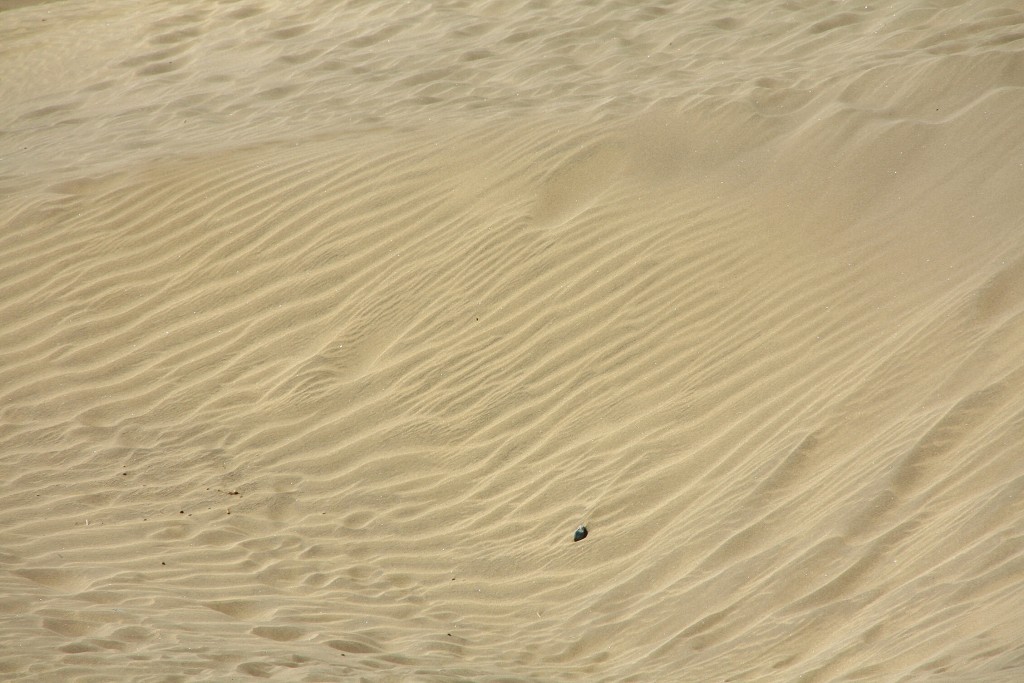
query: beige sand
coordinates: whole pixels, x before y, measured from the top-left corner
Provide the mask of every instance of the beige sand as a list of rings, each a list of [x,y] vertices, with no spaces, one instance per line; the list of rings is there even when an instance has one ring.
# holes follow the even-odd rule
[[[5,2],[0,22],[0,679],[15,681],[559,681],[1024,681],[1024,11],[1011,0],[582,2],[515,0],[66,2]],[[590,537],[571,542],[582,521]]]

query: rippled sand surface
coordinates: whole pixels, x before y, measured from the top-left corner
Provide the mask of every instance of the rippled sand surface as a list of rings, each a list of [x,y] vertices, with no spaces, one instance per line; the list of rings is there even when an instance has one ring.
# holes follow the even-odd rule
[[[12,681],[865,681],[1002,682],[1024,681],[1024,14],[1017,2],[627,1],[96,1],[0,2],[0,679]]]

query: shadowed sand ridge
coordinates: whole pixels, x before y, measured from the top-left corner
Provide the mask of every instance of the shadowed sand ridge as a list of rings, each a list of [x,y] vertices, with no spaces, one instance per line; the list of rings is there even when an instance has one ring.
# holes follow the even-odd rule
[[[0,447],[6,475],[0,500],[0,640],[0,679],[20,681],[173,680],[800,680],[1016,681],[1024,674],[1024,460],[1024,155],[1024,12],[990,3],[913,2],[879,8],[812,3],[382,3],[39,3],[0,12]]]

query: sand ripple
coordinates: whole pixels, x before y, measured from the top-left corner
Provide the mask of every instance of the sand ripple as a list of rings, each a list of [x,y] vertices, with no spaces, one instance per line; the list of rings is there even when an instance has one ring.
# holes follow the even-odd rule
[[[815,3],[239,2],[1,4],[0,44],[0,445],[5,471],[0,512],[0,641],[0,679],[21,681],[426,680],[1016,681],[1024,674],[1024,460],[1024,201],[1024,14],[1010,4],[909,2],[896,7]],[[572,543],[582,521],[590,536]]]

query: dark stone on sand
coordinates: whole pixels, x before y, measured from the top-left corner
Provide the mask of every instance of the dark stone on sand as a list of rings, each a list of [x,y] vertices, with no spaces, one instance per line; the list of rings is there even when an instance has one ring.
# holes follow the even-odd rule
[[[588,531],[585,525],[580,525],[580,527],[575,531],[574,536],[574,542],[580,541],[586,538],[588,534]]]

